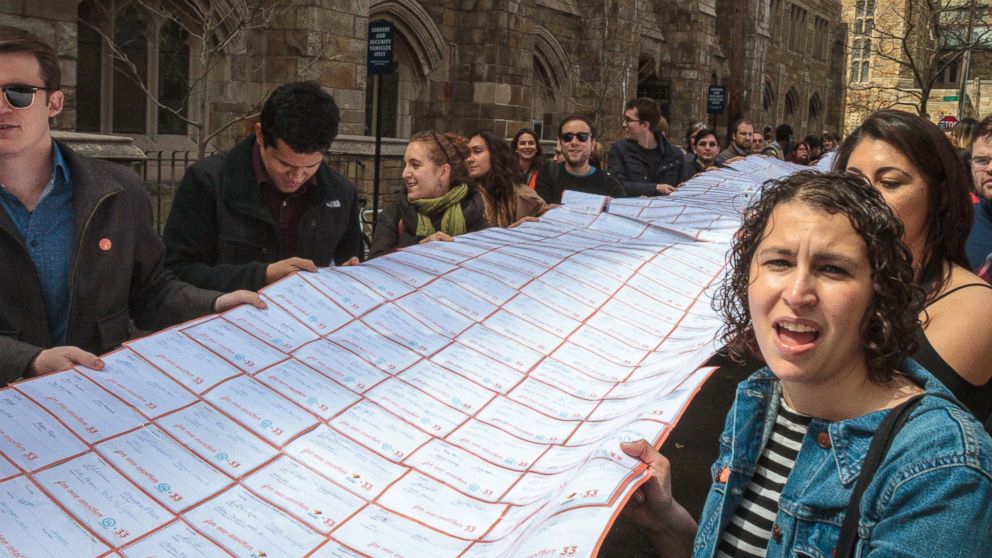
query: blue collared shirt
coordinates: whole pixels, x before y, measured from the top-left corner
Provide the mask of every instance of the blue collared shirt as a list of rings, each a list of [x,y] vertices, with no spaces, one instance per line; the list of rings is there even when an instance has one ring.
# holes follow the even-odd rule
[[[9,192],[0,183],[0,203],[13,223],[32,260],[39,279],[45,303],[45,312],[52,341],[56,346],[65,344],[69,309],[69,278],[72,255],[73,215],[73,186],[70,170],[57,144],[53,140],[52,175],[33,212],[29,211],[18,198]]]

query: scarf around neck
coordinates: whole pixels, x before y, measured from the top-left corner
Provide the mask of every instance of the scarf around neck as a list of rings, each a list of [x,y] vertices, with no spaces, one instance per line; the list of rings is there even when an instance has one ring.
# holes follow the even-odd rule
[[[460,203],[469,195],[469,187],[465,184],[461,184],[440,197],[415,200],[410,202],[417,214],[416,237],[426,237],[436,232],[432,220],[437,215],[442,214],[440,226],[441,231],[451,236],[461,235],[467,232],[465,219]]]

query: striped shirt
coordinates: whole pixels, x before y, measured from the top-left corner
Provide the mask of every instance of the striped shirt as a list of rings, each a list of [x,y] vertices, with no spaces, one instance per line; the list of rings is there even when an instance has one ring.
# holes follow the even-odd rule
[[[770,437],[759,458],[755,472],[748,484],[742,500],[722,536],[716,556],[723,558],[731,557],[760,558],[765,557],[768,541],[772,535],[780,494],[794,465],[812,417],[801,415],[786,406],[783,400]]]

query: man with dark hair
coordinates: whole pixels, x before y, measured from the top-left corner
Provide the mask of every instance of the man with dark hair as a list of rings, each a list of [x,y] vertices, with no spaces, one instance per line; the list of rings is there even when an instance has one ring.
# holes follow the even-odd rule
[[[789,124],[781,124],[775,128],[775,139],[767,144],[761,154],[775,157],[781,160],[784,160],[793,135],[793,130]]]
[[[150,202],[138,176],[126,167],[78,155],[67,146],[52,139],[49,120],[60,113],[64,103],[57,55],[52,47],[30,33],[14,27],[0,25],[0,257],[0,386],[17,379],[50,373],[79,365],[100,370],[104,363],[95,355],[108,352],[130,338],[132,319],[141,329],[157,329],[247,302],[264,307],[257,294],[241,291],[224,295],[182,283],[163,267],[164,249],[153,228]]]
[[[973,223],[966,244],[966,251],[970,266],[973,271],[978,271],[987,258],[992,252],[992,115],[983,119],[978,125],[971,148],[971,167],[974,188],[980,200],[974,207]]]
[[[545,163],[539,172],[535,191],[549,204],[561,203],[562,195],[565,190],[570,190],[619,198],[626,195],[624,189],[618,180],[602,170],[590,164],[590,158],[596,146],[595,128],[591,120],[583,115],[573,114],[564,119],[559,128],[559,142],[562,148],[563,162],[559,163],[552,161]]]
[[[607,160],[609,172],[621,181],[628,196],[650,196],[667,195],[673,192],[676,186],[688,178],[688,171],[683,151],[671,144],[659,128],[662,118],[659,105],[651,98],[637,98],[626,102],[623,120],[624,138],[613,143]]]
[[[751,143],[753,138],[753,126],[747,119],[739,119],[733,124],[729,146],[716,157],[716,165],[723,166],[733,159],[744,157],[750,154]]]
[[[357,190],[348,180],[325,164],[324,157],[337,133],[341,115],[335,101],[315,82],[292,82],[279,86],[265,102],[254,134],[228,151],[207,158],[189,167],[179,187],[162,237],[167,247],[166,264],[181,278],[201,287],[225,290],[239,288],[258,289],[299,270],[315,271],[317,266],[357,264],[362,248],[358,217]]]
[[[704,128],[697,133],[695,137],[695,146],[689,170],[689,178],[703,172],[717,168],[715,160],[720,150],[716,131],[709,128]]]

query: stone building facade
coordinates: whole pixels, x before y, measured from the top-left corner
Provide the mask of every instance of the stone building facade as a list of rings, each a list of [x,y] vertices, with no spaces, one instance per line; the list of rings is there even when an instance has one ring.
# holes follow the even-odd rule
[[[844,74],[846,96],[844,120],[845,131],[853,130],[870,112],[887,108],[894,108],[920,114],[922,90],[914,73],[934,76],[933,86],[927,98],[925,113],[934,123],[946,116],[980,118],[992,113],[992,17],[989,0],[954,0],[938,3],[939,9],[933,16],[943,23],[937,27],[916,21],[915,31],[907,26],[910,19],[929,19],[924,11],[926,3],[919,0],[842,0],[842,18],[849,30],[846,47],[847,57]],[[927,62],[928,56],[942,50],[931,37],[940,34],[947,36],[952,44],[966,39],[968,19],[972,21],[972,47],[948,64]],[[911,59],[902,49],[905,43],[914,54]],[[962,100],[962,86],[965,94]]]
[[[737,117],[749,117],[758,126],[789,122],[799,134],[839,128],[841,121],[845,32],[839,4],[833,0],[298,0],[278,4],[269,0],[197,0],[200,12],[177,9],[167,0],[160,0],[150,9],[146,0],[1,0],[0,22],[27,27],[56,44],[63,61],[68,107],[55,126],[69,130],[130,135],[141,148],[152,151],[194,151],[210,133],[209,150],[226,148],[251,128],[238,118],[251,112],[273,87],[289,79],[317,79],[332,92],[344,111],[341,132],[358,157],[368,153],[375,107],[383,105],[383,135],[402,139],[421,129],[456,130],[485,126],[509,137],[520,127],[539,127],[545,139],[553,139],[561,117],[574,111],[593,115],[606,141],[619,137],[623,100],[641,95],[659,100],[677,144],[692,121],[707,120],[721,129]],[[381,100],[365,67],[368,22],[387,19],[396,25],[395,74],[383,78]],[[727,86],[729,104],[723,115],[706,116],[706,89],[714,83]],[[197,16],[219,18],[223,13],[242,16],[222,21],[211,36],[197,36]],[[131,69],[115,58],[108,37],[137,64]],[[222,56],[203,58],[199,54],[231,36]],[[140,72],[148,94],[125,73]],[[166,109],[180,107],[181,118]],[[205,124],[202,129],[182,119]]]

